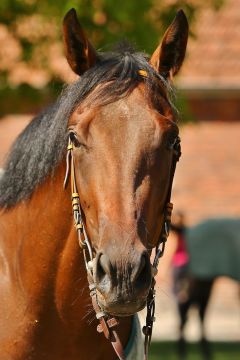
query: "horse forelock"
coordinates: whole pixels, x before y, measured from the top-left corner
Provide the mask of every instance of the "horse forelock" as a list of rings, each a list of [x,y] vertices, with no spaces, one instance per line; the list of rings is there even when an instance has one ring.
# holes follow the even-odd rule
[[[97,86],[103,84],[107,84],[107,86],[98,86],[99,90],[94,92],[94,100],[90,106],[103,105],[115,101],[121,97],[125,96],[143,80],[146,84],[145,88],[149,96],[154,98],[157,93],[167,98],[172,91],[168,83],[149,65],[147,58],[144,54],[134,52],[127,46],[119,48],[117,52],[100,54],[98,63],[81,76],[76,82],[65,87],[57,101],[51,106],[35,117],[20,135],[15,142],[12,147],[4,167],[4,172],[0,182],[0,207],[7,208],[14,206],[20,201],[28,199],[32,194],[37,186],[41,185],[48,175],[53,175],[58,164],[63,158],[66,151],[67,138],[68,134],[67,129],[68,121],[70,116],[74,110],[82,101],[86,99]],[[143,77],[139,74],[139,70],[143,70],[147,72],[147,77]]]

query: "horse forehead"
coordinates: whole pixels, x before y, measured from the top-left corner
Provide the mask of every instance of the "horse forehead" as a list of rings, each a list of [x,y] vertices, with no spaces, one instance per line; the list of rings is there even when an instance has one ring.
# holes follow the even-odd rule
[[[115,114],[128,119],[129,117],[133,117],[142,118],[147,115],[149,116],[154,111],[151,107],[151,105],[148,97],[145,93],[145,91],[142,85],[142,84],[137,87],[131,91],[128,95],[111,104],[109,104],[109,107],[111,107],[116,111]]]
[[[95,127],[103,133],[116,136],[123,136],[131,133],[134,139],[137,135],[139,139],[143,137],[147,140],[147,136],[153,135],[161,129],[161,122],[158,118],[160,117],[156,110],[152,108],[151,103],[141,87],[137,87],[127,96],[100,108],[98,115],[92,123],[93,128]],[[125,136],[121,139],[124,140]]]

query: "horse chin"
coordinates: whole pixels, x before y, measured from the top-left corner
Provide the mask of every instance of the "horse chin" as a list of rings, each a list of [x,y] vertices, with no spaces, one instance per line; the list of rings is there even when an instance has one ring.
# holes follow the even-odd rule
[[[120,317],[124,317],[131,316],[135,314],[141,310],[146,306],[146,299],[137,299],[129,301],[118,300],[116,301],[107,302],[106,300],[97,298],[99,299],[98,300],[99,305],[104,312],[112,316]]]
[[[111,309],[107,310],[107,309],[105,310],[109,315],[117,317],[126,317],[131,316],[135,314],[145,308],[146,304],[146,302],[145,301],[142,305],[136,308],[131,310],[132,309],[126,308],[123,309],[119,307],[119,309],[115,311]]]

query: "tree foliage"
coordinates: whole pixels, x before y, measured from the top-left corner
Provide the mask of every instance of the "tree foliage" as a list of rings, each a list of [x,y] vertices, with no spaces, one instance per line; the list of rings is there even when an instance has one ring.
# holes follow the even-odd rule
[[[63,54],[61,26],[63,16],[70,8],[75,7],[78,13],[79,18],[89,37],[96,48],[103,50],[119,40],[126,38],[142,50],[151,53],[156,47],[163,32],[174,17],[176,12],[180,8],[184,9],[190,21],[194,19],[199,9],[203,7],[212,6],[216,8],[221,5],[222,0],[173,0],[123,0],[119,1],[113,0],[57,0],[53,1],[45,0],[0,0],[0,68],[1,74],[0,79],[1,87],[16,87],[25,83],[37,88],[45,87],[53,81],[68,81],[71,76]]]

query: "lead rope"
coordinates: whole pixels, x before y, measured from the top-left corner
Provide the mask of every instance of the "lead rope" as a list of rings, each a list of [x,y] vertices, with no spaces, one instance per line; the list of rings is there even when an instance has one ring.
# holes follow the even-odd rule
[[[99,323],[97,327],[97,331],[104,334],[105,336],[111,343],[115,352],[120,360],[126,360],[124,353],[124,350],[119,337],[115,328],[119,324],[119,320],[114,317],[110,317],[103,311],[99,305],[97,297],[96,288],[93,277],[93,264],[94,260],[92,248],[88,238],[83,219],[82,214],[79,195],[77,188],[75,174],[74,160],[73,155],[73,144],[70,138],[69,139],[67,150],[66,165],[66,173],[64,181],[64,188],[66,188],[69,178],[69,174],[71,177],[71,182],[72,204],[73,214],[75,226],[77,233],[79,245],[83,251],[85,267],[87,272],[87,276],[89,284],[89,289],[93,307],[96,313],[96,318],[98,319]]]

